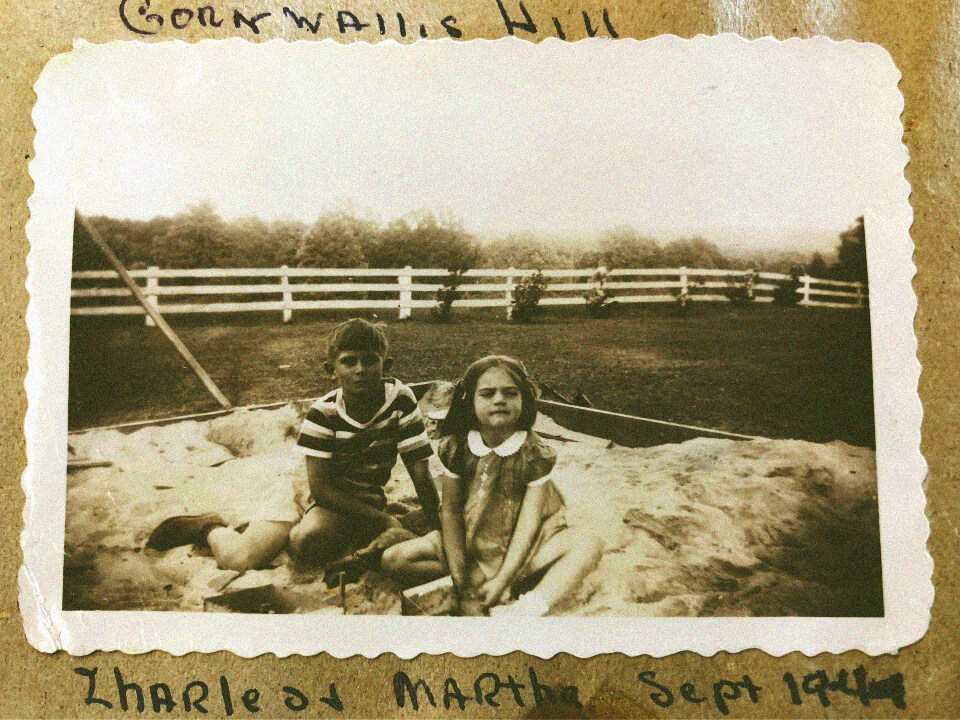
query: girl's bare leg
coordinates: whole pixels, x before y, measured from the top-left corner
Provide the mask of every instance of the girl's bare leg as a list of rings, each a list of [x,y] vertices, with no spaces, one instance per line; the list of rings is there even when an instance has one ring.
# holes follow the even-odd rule
[[[604,542],[594,535],[576,529],[568,528],[558,533],[546,542],[531,562],[530,573],[536,572],[545,567],[549,567],[544,576],[533,591],[541,597],[548,609],[552,608],[565,596],[579,585],[582,581],[597,565],[604,549]]]
[[[286,546],[292,523],[256,520],[250,523],[245,532],[241,533],[226,527],[217,527],[210,530],[207,536],[207,542],[215,559],[221,568],[242,571],[259,567],[273,559]]]
[[[381,565],[384,573],[389,577],[399,582],[406,587],[410,587],[426,583],[439,578],[448,573],[445,563],[437,555],[436,548],[430,540],[425,537],[420,537],[403,542],[386,549],[381,560]]]

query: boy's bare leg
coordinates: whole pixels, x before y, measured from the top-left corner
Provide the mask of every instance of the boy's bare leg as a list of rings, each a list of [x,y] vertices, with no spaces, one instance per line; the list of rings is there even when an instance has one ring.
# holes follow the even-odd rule
[[[293,524],[288,522],[253,520],[242,534],[230,528],[218,527],[211,529],[207,536],[207,542],[219,566],[225,569],[242,571],[259,567],[271,560],[283,549],[287,542]]]
[[[384,573],[389,577],[399,582],[406,587],[414,586],[426,583],[441,577],[449,572],[445,565],[437,555],[436,549],[432,542],[426,537],[418,537],[388,548],[384,551],[381,564]]]
[[[604,549],[604,541],[593,535],[576,529],[568,528],[558,533],[547,541],[531,562],[530,572],[534,573],[543,568],[549,566],[544,576],[534,590],[545,602],[548,609],[552,608],[568,593],[578,586],[582,581],[597,565]]]

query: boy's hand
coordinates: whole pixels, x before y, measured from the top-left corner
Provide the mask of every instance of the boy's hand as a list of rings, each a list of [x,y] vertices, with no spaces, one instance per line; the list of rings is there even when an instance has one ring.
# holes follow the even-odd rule
[[[403,516],[400,521],[404,527],[417,535],[425,535],[431,531],[440,529],[440,520],[439,515],[436,511],[432,512],[422,509],[416,509]]]
[[[376,555],[378,559],[384,550],[402,542],[415,538],[417,536],[403,528],[391,528],[386,530],[382,533],[363,549],[356,552],[357,556],[372,556]]]
[[[399,519],[388,513],[383,513],[382,522],[382,531],[398,528],[403,528],[403,526]]]

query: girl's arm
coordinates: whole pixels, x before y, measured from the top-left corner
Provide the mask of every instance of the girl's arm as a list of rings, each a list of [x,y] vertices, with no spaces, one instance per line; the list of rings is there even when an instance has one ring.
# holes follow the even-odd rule
[[[506,590],[510,586],[530,551],[535,537],[541,526],[543,510],[548,496],[548,481],[530,485],[527,487],[515,527],[502,565],[496,576],[488,581],[481,590],[481,595],[484,605],[488,607],[498,603]]]
[[[441,509],[441,530],[444,550],[453,581],[457,590],[466,587],[467,580],[466,563],[466,549],[464,515],[465,495],[464,483],[461,478],[447,474],[444,476]]]

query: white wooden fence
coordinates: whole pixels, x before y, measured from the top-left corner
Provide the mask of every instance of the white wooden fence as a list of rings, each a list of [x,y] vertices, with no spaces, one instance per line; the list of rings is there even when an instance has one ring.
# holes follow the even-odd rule
[[[398,311],[400,318],[409,317],[412,310],[435,307],[437,292],[451,275],[443,269],[385,269],[283,268],[140,269],[129,272],[142,286],[149,300],[164,314],[279,312],[286,323],[296,310],[344,310],[377,309]],[[602,286],[619,303],[674,303],[684,293],[691,302],[728,301],[724,291],[735,284],[746,288],[757,302],[772,302],[775,289],[791,279],[781,273],[750,273],[734,270],[679,268],[545,270],[546,288],[540,305],[584,305],[584,295],[598,286],[598,271],[603,275]],[[114,271],[82,271],[73,273],[71,315],[145,315]],[[499,307],[510,308],[515,284],[536,271],[510,269],[473,269],[462,275],[454,308]],[[799,305],[844,308],[863,307],[867,297],[863,284],[800,276]]]

